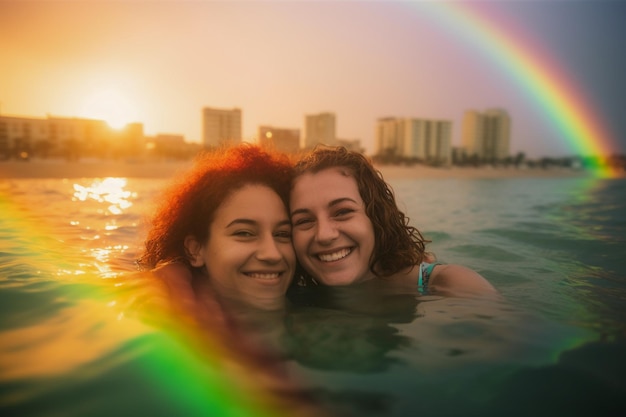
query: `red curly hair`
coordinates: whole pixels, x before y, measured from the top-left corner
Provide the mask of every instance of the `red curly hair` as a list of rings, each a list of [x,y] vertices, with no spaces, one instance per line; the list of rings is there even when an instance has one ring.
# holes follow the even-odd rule
[[[267,186],[276,192],[287,208],[290,188],[290,182],[293,175],[293,163],[286,155],[249,144],[243,144],[238,146],[222,148],[201,154],[196,160],[191,170],[174,182],[163,194],[154,216],[150,220],[150,226],[145,243],[145,250],[138,261],[139,267],[151,269],[162,263],[181,262],[191,268],[184,243],[186,236],[192,236],[199,242],[205,242],[209,237],[209,227],[213,220],[216,211],[225,199],[235,191],[249,184],[258,184]]]

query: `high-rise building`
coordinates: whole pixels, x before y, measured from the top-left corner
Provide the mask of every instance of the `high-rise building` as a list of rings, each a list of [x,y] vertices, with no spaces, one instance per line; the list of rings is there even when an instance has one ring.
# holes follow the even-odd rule
[[[378,155],[384,155],[418,159],[426,162],[442,164],[451,164],[451,139],[452,121],[411,118],[384,118],[378,120],[377,135]]]
[[[279,128],[268,126],[260,126],[259,131],[258,142],[260,146],[275,149],[282,152],[291,153],[297,153],[300,149],[300,129],[291,129]]]
[[[318,114],[305,116],[305,129],[304,148],[309,149],[314,147],[319,144],[322,144],[334,146],[337,142],[336,137],[336,119],[335,114],[326,112]]]
[[[401,119],[391,117],[379,118],[376,127],[376,153],[379,155],[398,156],[402,156],[402,148],[400,126]]]
[[[476,156],[480,157],[482,154],[482,139],[484,136],[484,125],[481,113],[475,110],[467,110],[464,114],[462,125],[461,143],[466,156]]]
[[[242,142],[242,113],[239,108],[229,109],[221,109],[205,107],[202,111],[203,127],[203,143],[204,147],[209,148],[217,147],[228,144],[236,144]]]
[[[502,109],[489,109],[483,112],[479,112],[475,110],[469,110],[465,112],[463,121],[462,132],[462,144],[465,150],[466,155],[470,157],[477,157],[483,160],[499,160],[507,158],[510,154],[510,130],[511,122],[508,113]]]
[[[445,120],[415,119],[405,119],[401,121],[402,144],[402,156],[410,158],[416,158],[426,162],[447,164],[451,163],[451,138],[452,122]]]

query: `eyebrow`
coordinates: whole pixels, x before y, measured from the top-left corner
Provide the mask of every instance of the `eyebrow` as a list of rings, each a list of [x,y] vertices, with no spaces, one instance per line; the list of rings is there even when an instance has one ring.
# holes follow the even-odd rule
[[[329,208],[339,204],[347,201],[355,204],[359,204],[356,200],[346,197],[342,197],[344,198],[340,198],[330,201],[328,205]],[[298,214],[306,213],[310,212],[310,210],[306,208],[300,208],[302,209],[297,209],[291,212],[291,216]]]
[[[241,218],[237,218],[239,219],[235,219],[226,225],[226,228],[236,225],[242,224],[245,225],[255,226],[259,223],[256,221],[251,219]],[[279,227],[285,225],[291,225],[290,219],[286,219],[279,222],[278,222],[277,226]]]
[[[292,227],[291,226],[291,221],[288,219],[281,221],[276,225],[279,227],[283,226],[284,225]]]

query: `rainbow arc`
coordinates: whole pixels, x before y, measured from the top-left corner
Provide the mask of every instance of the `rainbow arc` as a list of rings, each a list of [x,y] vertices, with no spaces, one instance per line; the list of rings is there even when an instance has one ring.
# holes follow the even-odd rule
[[[449,32],[455,32],[456,37],[478,49],[497,65],[543,110],[575,154],[586,157],[595,157],[597,162],[591,169],[597,177],[617,177],[617,170],[603,163],[602,159],[610,155],[616,147],[616,141],[584,95],[581,88],[573,83],[562,66],[550,58],[542,47],[529,41],[529,37],[509,23],[493,19],[482,9],[486,3],[454,2],[413,2],[412,5],[430,14]]]

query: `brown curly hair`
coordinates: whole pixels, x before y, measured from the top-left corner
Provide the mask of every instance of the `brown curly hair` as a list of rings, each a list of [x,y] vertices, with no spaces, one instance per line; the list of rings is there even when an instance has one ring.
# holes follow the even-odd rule
[[[294,180],[299,176],[307,173],[316,173],[328,168],[342,168],[346,170],[345,174],[354,178],[357,184],[360,195],[365,205],[365,211],[373,225],[375,238],[373,254],[370,260],[370,269],[377,277],[388,277],[405,269],[419,264],[424,260],[425,246],[429,241],[424,238],[417,228],[409,225],[409,218],[398,208],[393,191],[389,185],[385,182],[380,171],[376,170],[371,161],[359,152],[350,151],[344,147],[318,146],[304,156],[296,163],[295,168]]]
[[[248,184],[259,184],[267,186],[276,192],[287,208],[289,198],[290,184],[293,174],[293,163],[288,156],[250,144],[243,144],[238,146],[221,148],[201,154],[196,159],[193,167],[170,186],[161,197],[156,212],[149,222],[150,226],[145,243],[145,250],[138,261],[139,267],[151,269],[162,263],[180,262],[191,268],[184,243],[186,236],[192,236],[199,242],[205,242],[209,237],[209,227],[213,220],[216,211],[226,198],[235,191]]]

